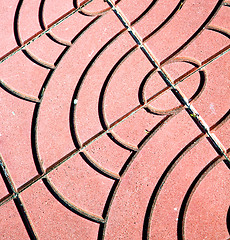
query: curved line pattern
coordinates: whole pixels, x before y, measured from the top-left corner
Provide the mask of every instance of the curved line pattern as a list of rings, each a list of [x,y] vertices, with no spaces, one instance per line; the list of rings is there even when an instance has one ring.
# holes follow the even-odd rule
[[[224,0],[219,0],[214,8],[207,18],[204,22],[192,36],[183,44],[169,56],[160,63],[162,66],[168,62],[168,61],[174,57],[175,57],[190,44],[202,33],[212,20],[216,15],[219,10],[222,6],[222,2],[223,4]]]
[[[3,81],[0,78],[0,87],[6,91],[7,92],[16,97],[20,99],[22,99],[26,101],[37,103],[41,101],[37,98],[27,95],[21,93],[14,89],[8,85]]]
[[[49,83],[59,64],[63,58],[82,35],[105,14],[111,9],[109,7],[103,10],[96,12],[92,12],[82,9],[79,12],[84,15],[94,17],[70,42],[60,38],[53,33],[46,24],[43,13],[44,11],[45,0],[41,0],[39,10],[39,21],[41,28],[50,39],[59,44],[66,46],[53,65],[39,59],[27,49],[25,44],[20,36],[19,27],[19,23],[20,11],[23,4],[23,0],[19,0],[15,13],[14,20],[14,31],[16,42],[26,57],[40,66],[50,69],[41,89],[38,98],[34,98],[20,93],[15,90],[0,80],[0,87],[9,93],[24,100],[36,103],[34,110],[31,131],[32,151],[34,160],[38,173],[42,178],[44,184],[53,196],[64,206],[71,211],[88,220],[100,224],[98,239],[104,239],[108,220],[113,201],[119,188],[123,178],[134,161],[143,148],[164,125],[183,110],[183,105],[166,111],[150,108],[150,103],[166,91],[170,90],[170,87],[166,87],[148,99],[145,98],[145,91],[146,85],[151,76],[156,72],[156,68],[149,71],[142,81],[138,93],[140,105],[121,117],[113,123],[109,123],[107,119],[104,105],[107,91],[113,76],[118,69],[127,58],[140,47],[135,45],[122,55],[112,68],[106,78],[101,89],[98,106],[99,118],[103,130],[93,137],[88,140],[84,143],[81,142],[76,124],[76,110],[77,106],[75,103],[79,96],[80,91],[90,70],[103,53],[109,48],[111,44],[119,38],[127,29],[123,29],[108,40],[97,52],[85,68],[75,88],[71,103],[69,117],[70,129],[73,142],[76,148],[64,160],[60,160],[48,168],[44,169],[39,150],[38,143],[38,118],[44,95]],[[90,212],[84,210],[70,202],[70,200],[63,196],[50,179],[48,175],[53,169],[77,153],[79,153],[83,160],[93,169],[105,177],[112,179],[114,182],[103,210],[102,216],[98,216]],[[207,18],[195,32],[183,44],[160,63],[160,67],[174,62],[186,62],[194,66],[192,74],[199,70],[201,80],[197,90],[189,101],[193,101],[197,99],[204,89],[207,80],[205,71],[202,63],[190,58],[176,58],[176,56],[190,44],[205,30],[210,30],[221,34],[229,38],[230,34],[228,30],[218,26],[209,25],[212,20],[222,6],[230,6],[228,1],[219,0]],[[143,108],[148,112],[160,115],[166,115],[140,142],[136,147],[128,143],[112,130],[114,127],[138,111]],[[118,174],[110,171],[106,169],[102,166],[87,152],[86,147],[103,135],[106,134],[114,143],[127,150],[132,152],[122,167]],[[164,184],[181,159],[196,145],[204,138],[207,137],[204,133],[201,133],[183,148],[171,162],[167,167],[157,183],[150,198],[146,211],[145,216],[142,235],[143,239],[149,239],[151,229],[150,224],[152,219],[152,215],[156,202]],[[190,186],[185,196],[180,209],[178,225],[178,240],[184,240],[185,236],[184,228],[187,210],[191,199],[198,186],[209,172],[223,160],[230,170],[230,163],[222,156],[218,156],[209,163],[198,175]],[[180,0],[176,6],[168,16],[153,30],[143,40],[144,44],[153,36],[166,26],[184,5],[187,0]],[[151,11],[159,0],[153,0],[143,12],[129,24],[133,26]],[[230,118],[230,109],[225,115],[209,129],[214,132]],[[183,81],[189,76],[189,72],[174,81],[175,85]],[[230,208],[229,208],[226,221],[228,230],[230,234]],[[77,9],[85,3],[79,4],[77,0],[73,0],[73,5]],[[122,0],[117,0],[114,4],[118,4]],[[11,195],[9,199],[13,199],[16,197]],[[228,149],[226,154],[230,154],[230,149]]]
[[[138,96],[139,94],[139,100],[141,104],[146,104],[147,101],[145,95],[145,90],[147,86],[147,84],[153,74],[157,73],[157,69],[153,69],[147,74],[140,85],[139,91]],[[189,100],[189,102],[195,101],[202,93],[204,90],[207,81],[207,77],[204,69],[200,71],[199,70],[200,78],[200,83],[196,91],[191,97]],[[146,110],[148,112],[158,115],[163,115],[176,112],[183,107],[182,103],[180,106],[167,110],[163,110],[157,109],[151,106],[152,105],[147,105]],[[188,58],[177,58],[166,63],[169,64],[177,62],[185,62],[190,64],[197,68],[201,67],[201,63],[194,59]],[[151,97],[152,100],[156,99],[166,92],[167,91],[172,89],[170,87],[166,87],[161,90],[162,91],[157,92],[154,96]],[[174,81],[175,82],[173,83],[178,85],[179,81]],[[181,83],[183,81],[181,80],[180,80]]]
[[[44,10],[45,0],[41,0],[39,10],[39,22],[41,27],[43,31],[47,30],[47,26],[44,18]],[[48,33],[46,33],[46,34],[49,38],[55,42],[64,46],[70,46],[71,44],[72,43],[66,40],[64,40],[55,35],[52,31],[51,29]]]
[[[72,111],[74,114],[75,110],[74,99],[78,100],[78,95],[80,91],[82,85],[90,69],[94,64],[95,62],[99,57],[108,47],[111,44],[127,30],[125,28],[122,30],[110,39],[97,53],[85,69],[81,77],[80,78],[75,91],[74,95],[72,99]],[[133,150],[137,149],[135,148],[137,147],[129,144],[128,144],[123,140],[117,136],[114,132],[110,132],[108,135],[112,141],[126,149]],[[152,32],[156,33],[164,26],[174,17],[176,12],[179,10],[186,0],[181,0],[167,18]],[[79,139],[76,127],[74,123],[76,114],[75,114],[71,116],[71,125],[70,123],[72,136],[76,147],[80,147],[81,145],[80,139]],[[102,100],[103,96],[101,96],[99,100],[99,115],[103,129],[108,129],[108,127],[104,121],[103,120],[103,109],[101,112],[101,108]],[[125,58],[133,52],[139,48],[136,44],[135,46],[127,51],[121,58],[117,63],[116,65],[119,66]],[[158,1],[152,1],[146,10],[146,14],[153,8]],[[132,23],[134,25],[146,15],[141,14],[141,15],[136,18]],[[113,69],[115,70],[111,70],[111,73],[117,69]]]
[[[75,107],[73,103],[75,98],[76,100],[78,95],[78,94],[85,77],[87,75],[88,71],[90,68],[94,63],[102,52],[118,37],[124,32],[126,31],[124,30],[123,30],[120,32],[108,41],[98,52],[91,61],[86,68],[79,81],[72,99],[70,121],[71,122],[70,126],[74,126],[74,115]],[[115,180],[114,186],[111,191],[112,196],[109,196],[106,206],[110,205],[115,195],[115,192],[117,192],[113,190],[116,189],[120,186],[119,185],[120,180]],[[106,224],[106,220],[105,221],[105,223],[101,223],[101,227],[99,232],[99,236],[103,236]],[[105,210],[103,215],[107,215],[105,219],[109,218],[108,217],[109,209],[108,207],[105,207]],[[72,137],[78,140],[77,138],[78,134],[75,133],[76,129],[74,128],[75,129],[73,133],[72,131]],[[123,167],[123,170],[121,170],[120,175],[121,178],[123,174],[126,171],[127,167]],[[77,146],[80,147],[81,147],[81,145],[79,141],[77,141]],[[131,163],[127,163],[123,166],[129,166],[130,164]],[[139,152],[140,148],[135,152],[133,153]],[[93,216],[91,216],[92,220],[94,219]],[[167,116],[165,121],[169,118]]]
[[[19,29],[19,23],[20,11],[24,0],[19,0],[15,13],[14,20],[14,31],[15,39],[19,47],[23,45],[23,41],[20,36]],[[39,59],[31,52],[25,47],[22,51],[25,55],[28,58],[35,63],[42,67],[50,69],[54,69],[56,67],[52,64],[44,61],[42,61]]]
[[[109,10],[110,12],[110,8],[109,7],[107,8],[106,9],[95,12],[91,12],[84,9],[84,8],[79,12],[82,14],[86,16],[92,16],[90,17],[95,16],[100,16],[108,12]],[[80,0],[73,0],[73,4],[75,8],[78,8],[79,7],[79,3],[77,2]],[[116,4],[117,4],[122,0],[116,0],[115,3]]]
[[[202,181],[212,169],[218,165],[218,163],[222,162],[222,161],[226,162],[226,160],[224,160],[224,157],[219,156],[214,159],[208,164],[203,169],[197,176],[194,180],[192,184],[190,186],[185,196],[180,209],[178,220],[178,229],[177,227],[178,233],[178,240],[184,240],[185,238],[185,221],[186,215],[189,205],[190,201],[192,197],[199,185]],[[227,152],[228,155],[230,153],[230,149],[228,149]]]
[[[210,30],[211,30],[219,33],[223,35],[228,38],[230,38],[230,31],[227,29],[222,27],[211,25],[210,25],[205,29]]]
[[[227,226],[229,234],[230,234],[230,205],[228,210],[226,222],[227,222]]]
[[[154,189],[149,201],[146,212],[145,217],[143,228],[143,239],[146,239],[145,240],[149,239],[150,233],[150,226],[152,218],[152,214],[158,197],[161,191],[164,184],[167,180],[167,179],[173,170],[178,164],[183,157],[195,146],[203,139],[206,137],[204,133],[202,133],[199,135],[187,144],[177,155],[171,162],[165,170],[163,174],[161,176],[156,185],[155,189]],[[228,110],[226,114],[217,122],[210,128],[213,132],[219,128],[226,122],[230,119],[230,110]],[[224,163],[228,164],[227,162]],[[184,238],[179,238],[182,239]]]
[[[38,142],[37,133],[37,122],[39,115],[40,106],[41,106],[44,94],[47,87],[54,73],[63,57],[64,57],[71,48],[72,44],[71,46],[67,46],[60,55],[58,59],[56,60],[55,64],[56,68],[55,69],[51,69],[43,85],[39,94],[40,102],[35,105],[35,107],[33,117],[31,130],[32,148],[33,155],[36,167],[39,174],[42,175],[46,172],[43,167],[43,164],[40,155],[37,140]],[[52,183],[48,176],[42,179],[45,185],[54,197],[64,206],[75,213],[78,214],[83,217],[94,222],[103,222],[102,218],[86,211],[85,211],[71,203],[67,201]],[[92,20],[85,28],[84,30],[77,34],[74,39],[75,43],[77,39],[89,28],[95,23],[95,20]],[[98,172],[101,172],[100,167],[97,168]]]
[[[174,115],[169,115],[167,116],[163,119],[155,126],[151,130],[142,140],[139,144],[138,146],[138,150],[132,152],[120,171],[119,176],[120,174],[120,180],[115,181],[113,186],[107,199],[103,213],[104,221],[104,223],[100,225],[99,233],[97,238],[103,240],[105,236],[105,232],[109,215],[113,200],[114,200],[117,191],[121,183],[122,179],[135,159],[147,143],[163,126],[177,114]]]

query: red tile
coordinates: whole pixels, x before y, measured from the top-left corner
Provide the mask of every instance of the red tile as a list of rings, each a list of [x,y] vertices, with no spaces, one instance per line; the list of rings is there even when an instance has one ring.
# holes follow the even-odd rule
[[[122,0],[114,1],[126,18],[118,18],[106,1],[94,0],[79,12],[75,11],[84,1],[23,0],[11,3],[3,3],[0,11],[2,15],[0,30],[2,34],[0,55],[8,56],[0,65],[0,142],[1,154],[19,194],[24,203],[25,213],[34,227],[39,239],[151,239],[182,239],[184,234],[184,239],[229,239],[229,200],[229,169],[183,107],[159,74],[160,68],[154,71],[152,58],[143,51],[152,52],[171,81],[182,91],[206,122],[211,133],[217,137],[224,149],[229,149],[229,57],[228,48],[229,8],[219,1],[204,1],[194,0],[178,1],[140,1]],[[1,239],[29,239],[28,234],[13,200],[4,204],[8,191],[0,175],[0,211],[3,215],[0,221]],[[29,38],[31,42],[24,50],[16,48],[15,34],[17,29],[22,42]],[[215,7],[217,11],[208,25],[201,28]],[[123,19],[133,26],[127,30],[122,23]],[[17,5],[19,13],[17,26],[14,21]],[[144,45],[132,38],[143,38]],[[48,27],[53,27],[47,34],[43,31]],[[193,35],[199,28],[200,34]],[[24,205],[18,205],[19,210]]]
[[[229,98],[230,90],[228,81],[229,77],[229,71],[224,70],[229,68],[229,60],[230,54],[225,54],[225,55],[205,67],[207,74],[207,83],[203,92],[199,98],[194,104],[194,106],[202,117],[203,117],[209,126],[210,126],[220,119],[229,109],[229,104],[230,102]],[[218,87],[216,87],[217,81],[218,83]]]
[[[218,1],[209,1],[208,3],[200,1],[199,0],[195,1],[190,0],[185,2],[183,6],[180,10],[176,12],[176,14],[172,20],[160,31],[154,36],[147,41],[147,44],[154,54],[159,61],[163,61],[167,57],[175,51],[191,37],[195,31],[199,29],[199,28],[204,22],[207,18],[215,6]]]
[[[1,148],[1,153],[6,165],[8,168],[13,180],[18,187],[27,181],[35,175],[36,175],[36,170],[32,153],[31,144],[31,123],[34,106],[34,103],[27,102],[17,98],[7,93],[1,89],[1,116],[0,114],[1,132],[0,140]]]
[[[0,72],[1,79],[8,87],[12,89],[12,91],[16,91],[23,95],[32,97],[33,98],[38,98],[38,95],[41,89],[43,83],[49,71],[48,69],[44,68],[42,68],[38,65],[29,60],[22,52],[17,52],[14,56],[10,57],[7,61],[3,62],[0,66],[1,74]]]
[[[69,201],[78,207],[88,212],[97,216],[102,216],[103,209],[108,195],[111,187],[114,181],[98,173],[88,165],[84,159],[79,155],[77,155],[69,160],[57,169],[50,173],[50,178],[55,186],[63,195]],[[97,161],[97,159],[94,160]]]
[[[0,55],[1,57],[11,50],[17,46],[14,36],[13,27],[13,23],[14,19],[15,11],[18,1],[14,0],[9,3],[5,1],[1,3],[1,8],[0,13],[2,20],[0,26],[0,32],[1,36],[0,41],[1,47],[0,51]]]
[[[215,152],[207,141],[204,139],[194,147],[183,157],[178,159],[178,163],[170,174],[162,188],[157,199],[156,204],[152,209],[152,214],[150,228],[150,235],[152,239],[166,239],[168,236],[171,239],[175,239],[177,235],[177,228],[179,213],[181,209],[181,205],[185,195],[194,178],[197,176],[203,167],[216,156]],[[196,238],[200,238],[199,234]]]
[[[229,207],[228,201],[230,193],[226,190],[229,184],[229,170],[226,165],[222,161],[218,165],[213,168],[201,182],[195,191],[190,203],[188,207],[187,217],[185,225],[185,237],[193,239],[201,238],[204,239],[229,239],[229,234],[226,224],[227,215]]]
[[[0,209],[1,219],[0,221],[1,225],[1,239],[5,240],[10,239],[20,240],[21,239],[30,239],[27,233],[19,214],[17,210],[13,201],[11,201],[6,204],[2,205]]]
[[[72,239],[76,237],[76,236],[82,239],[97,239],[98,224],[85,219],[75,214],[66,208],[54,198],[44,185],[42,182],[38,182],[22,193],[23,198],[28,212],[40,239],[47,239],[47,235],[51,239]]]
[[[185,142],[189,143],[197,134],[193,127],[188,125],[186,121],[187,117],[184,113],[180,113],[172,119],[155,134],[143,148],[140,152],[122,177],[115,196],[114,200],[111,204],[111,209],[109,213],[106,231],[106,236],[108,239],[112,239],[116,237],[126,239],[140,239],[142,236],[143,225],[146,209],[151,195],[154,188],[164,171],[179,151],[183,149]],[[161,216],[157,225],[159,229],[165,227],[165,222]],[[173,181],[179,181],[179,176],[173,178]],[[164,192],[167,194],[170,191],[166,189]],[[167,223],[172,227],[172,221]],[[185,169],[182,171],[180,170],[183,176]],[[170,197],[167,196],[167,200],[170,201]],[[178,134],[180,137],[180,141],[178,141]],[[191,167],[190,162],[187,161],[189,166]],[[153,223],[157,220],[154,218]],[[173,186],[170,183],[170,188]],[[168,232],[163,233],[168,235]],[[189,171],[191,169],[185,168]],[[168,129],[171,129],[169,133]],[[173,193],[176,196],[174,190]],[[167,221],[167,218],[163,218]],[[159,234],[158,238],[161,238]]]

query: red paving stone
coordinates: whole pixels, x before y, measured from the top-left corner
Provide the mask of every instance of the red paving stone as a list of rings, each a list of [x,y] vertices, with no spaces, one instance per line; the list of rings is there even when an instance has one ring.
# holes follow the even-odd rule
[[[2,3],[0,10],[2,18],[0,25],[1,38],[0,59],[0,174],[0,227],[1,239],[158,239],[219,239],[230,239],[230,168],[229,141],[230,67],[229,42],[230,34],[229,1],[172,0],[144,1],[119,0],[115,2],[110,0],[74,1],[16,0]]]

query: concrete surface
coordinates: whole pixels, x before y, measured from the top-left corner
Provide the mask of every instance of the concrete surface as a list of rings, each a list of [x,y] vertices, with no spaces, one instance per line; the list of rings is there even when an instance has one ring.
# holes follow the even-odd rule
[[[63,239],[114,239],[154,239],[225,240],[230,239],[230,156],[229,152],[230,140],[229,118],[230,92],[230,2],[222,0],[203,1],[199,0],[148,0],[142,1],[120,0],[115,2],[111,0],[75,1],[43,0],[1,1],[0,12],[0,114],[0,239]]]

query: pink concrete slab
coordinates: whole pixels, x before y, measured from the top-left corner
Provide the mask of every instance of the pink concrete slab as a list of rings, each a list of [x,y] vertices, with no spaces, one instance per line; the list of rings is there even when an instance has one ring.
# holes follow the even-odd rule
[[[29,97],[38,99],[38,96],[42,86],[44,79],[50,70],[43,68],[28,59],[22,52],[18,52],[0,65],[0,72],[1,70],[0,77],[2,82],[13,92],[17,92],[23,97]]]
[[[1,103],[0,107],[1,111],[0,119],[1,127],[1,134],[0,139],[1,149],[1,153],[5,163],[8,168],[13,180],[18,187],[30,179],[36,174],[36,170],[32,153],[31,144],[31,121],[34,107],[34,103],[24,101],[13,96],[1,89]]]
[[[194,194],[188,207],[188,211],[185,226],[185,233],[187,238],[196,239],[198,238],[203,239],[229,239],[229,233],[225,224],[229,207],[229,192],[226,192],[224,189],[228,188],[229,182],[229,170],[226,165],[221,161],[214,169],[209,172],[198,186],[194,193]],[[206,210],[209,209],[209,211]],[[215,231],[212,230],[215,229]]]
[[[149,140],[133,161],[130,166],[122,177],[113,202],[111,206],[111,212],[109,213],[108,224],[106,232],[106,239],[112,239],[117,237],[124,239],[141,239],[143,233],[142,229],[148,203],[153,190],[164,170],[176,156],[178,149],[183,149],[183,145],[185,142],[189,143],[196,135],[192,125],[190,129],[185,120],[187,116],[181,113],[173,118],[154,135]],[[151,223],[156,223],[156,228],[166,227],[165,222],[167,222],[172,228],[172,221],[169,221],[169,218],[164,216],[159,216],[159,220],[158,224],[158,215],[151,220]],[[155,235],[155,239],[167,239],[167,235],[172,239],[174,239],[169,231],[165,230],[164,235]],[[176,172],[177,177],[173,179],[174,182],[169,185],[164,192],[167,195],[176,181],[180,182],[181,176],[180,178]],[[167,196],[163,202],[159,201],[159,205],[164,205],[164,201],[172,201],[171,196]],[[181,142],[175,143],[174,139],[178,139],[179,134]],[[185,171],[178,170],[183,175]],[[179,190],[177,195],[174,195],[176,199],[180,191]],[[171,129],[170,134],[167,128]],[[177,191],[174,188],[173,194]],[[162,135],[165,135],[164,139],[162,139]],[[169,209],[177,206],[179,209],[179,204]],[[160,223],[164,221],[164,225]],[[168,204],[164,206],[167,208]],[[189,171],[189,168],[185,168]],[[159,230],[162,234],[164,233]]]
[[[1,232],[1,239],[5,240],[12,239],[18,240],[23,239],[28,240],[26,239],[30,239],[25,229],[20,217],[19,213],[18,213],[14,203],[15,202],[11,201],[6,204],[2,206],[1,207],[0,212],[1,216],[0,220],[1,226],[0,228]]]
[[[85,211],[97,216],[102,216],[104,206],[110,190],[114,181],[101,175],[91,168],[83,158],[79,155],[77,155],[54,171],[50,174],[50,178],[55,187],[57,188],[66,199],[79,208],[85,210]]]
[[[163,28],[147,41],[147,44],[152,50],[159,61],[163,61],[167,57],[175,51],[183,44],[197,31],[207,18],[217,3],[217,1],[209,1],[207,5],[205,2],[188,0],[184,4],[181,9],[177,11],[171,21]],[[151,29],[152,31],[155,29]],[[144,18],[143,23],[144,25]],[[151,33],[151,31],[148,32]]]
[[[41,181],[35,184],[27,190],[22,194],[26,206],[31,219],[34,224],[34,228],[41,239],[47,239],[47,235],[49,239],[73,239],[77,236],[81,239],[97,239],[95,234],[98,230],[98,224],[89,221],[75,214],[69,210],[65,208],[62,204],[55,200],[54,198]]]
[[[156,204],[152,208],[152,214],[150,224],[150,235],[152,239],[167,239],[168,237],[171,239],[176,239],[177,235],[177,226],[179,219],[179,212],[181,209],[182,202],[186,193],[194,178],[198,175],[200,171],[209,161],[213,159],[216,155],[215,151],[211,148],[209,144],[206,140],[202,140],[199,144],[192,149],[182,158],[178,158],[177,164],[170,175],[167,179],[159,194]],[[200,151],[202,151],[202,155],[200,155]],[[192,227],[191,230],[192,233]]]
[[[202,115],[206,122],[210,125],[214,124],[216,121],[225,115],[229,109],[230,100],[229,96],[230,92],[229,77],[229,71],[224,71],[230,68],[229,61],[229,54],[226,54],[216,61],[205,67],[207,74],[207,83],[203,92],[196,102],[194,104],[198,112]],[[216,88],[216,82],[218,82],[218,88]]]
[[[17,1],[15,0],[16,1],[11,1],[9,5],[8,2],[4,1],[1,4],[1,8],[0,13],[2,20],[1,19],[0,30],[1,34],[0,43],[1,44],[0,55],[1,57],[5,55],[6,53],[10,51],[17,46],[14,35],[13,30],[13,25],[15,10],[17,5]]]
[[[88,2],[80,0],[56,1],[26,0],[3,4],[0,11],[3,17],[0,26],[1,57],[0,70],[0,145],[2,162],[0,166],[0,231],[2,239],[96,239],[100,240],[121,239],[161,239],[229,239],[230,228],[229,215],[229,73],[229,1],[172,0],[168,1],[94,0],[78,12],[77,8]]]
[[[119,172],[122,167],[125,163],[127,159],[130,155],[130,151],[126,149],[122,148],[114,143],[106,134],[105,136],[103,136],[99,139],[91,144],[86,148],[86,152],[101,166],[106,169],[112,172],[119,174]],[[113,153],[112,155],[110,151],[112,149],[113,149]],[[115,162],[114,158],[115,159],[117,160]]]

